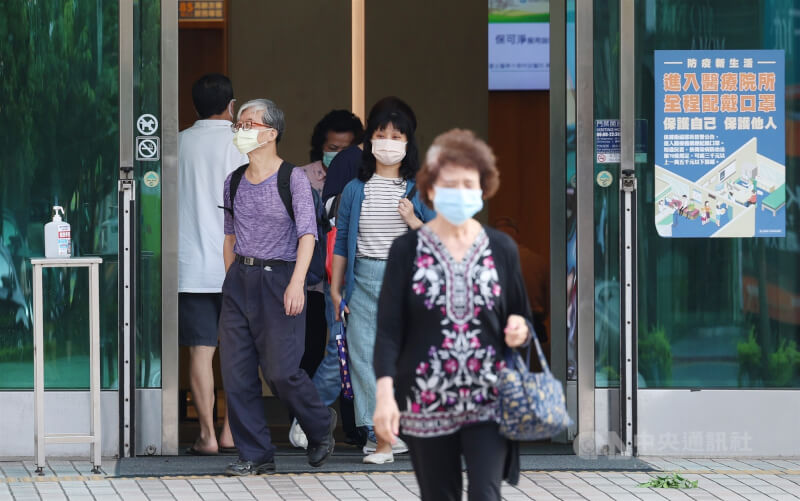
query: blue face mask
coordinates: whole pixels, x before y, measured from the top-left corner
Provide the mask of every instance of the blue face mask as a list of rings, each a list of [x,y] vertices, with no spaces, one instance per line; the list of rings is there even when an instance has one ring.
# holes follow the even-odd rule
[[[325,151],[327,152],[323,152],[323,156],[322,161],[323,164],[326,168],[330,166],[331,163],[334,158],[338,153],[338,151],[334,152],[329,152]]]
[[[462,224],[471,218],[483,208],[482,189],[463,189],[435,187],[435,193],[433,202],[436,212],[441,215],[451,223],[458,226]]]

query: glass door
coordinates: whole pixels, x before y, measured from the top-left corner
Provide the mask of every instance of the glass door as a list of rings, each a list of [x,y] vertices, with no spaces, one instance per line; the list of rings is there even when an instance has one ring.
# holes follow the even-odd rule
[[[177,290],[175,267],[177,256],[177,223],[174,210],[168,210],[177,202],[174,186],[177,175],[177,2],[156,0],[144,2],[136,0],[120,0],[119,32],[120,42],[120,152],[118,170],[120,285],[119,333],[120,341],[119,455],[123,457],[146,454],[177,453],[177,395],[171,395],[177,375],[176,363],[162,363],[165,357],[177,363]],[[169,369],[165,375],[161,370],[164,366]]]
[[[4,181],[0,185],[0,366],[0,390],[32,390],[33,380],[31,271],[30,258],[44,256],[43,225],[50,220],[53,205],[64,206],[66,220],[72,227],[72,256],[101,256],[101,380],[103,389],[117,388],[117,168],[119,156],[118,9],[117,2],[44,0],[34,3],[22,0],[8,0],[0,6],[0,134],[0,172]],[[88,276],[86,270],[46,269],[44,275],[44,317],[45,387],[49,390],[87,390],[89,381]]]
[[[73,256],[101,256],[101,382],[102,396],[103,414],[116,415],[120,377],[120,340],[126,324],[130,329],[133,394],[139,394],[147,413],[141,413],[143,439],[138,451],[161,450],[162,322],[162,194],[164,157],[174,160],[177,111],[162,114],[162,6],[160,1],[121,0],[117,1],[9,0],[0,4],[0,173],[3,179],[0,192],[0,407],[20,406],[19,423],[8,423],[12,430],[30,424],[33,406],[24,397],[33,387],[31,258],[44,255],[43,225],[50,220],[53,205],[62,206],[71,229]],[[69,432],[84,426],[83,401],[72,393],[89,389],[88,275],[85,270],[51,268],[44,271],[44,373],[49,405],[45,421],[51,432]],[[121,228],[119,194],[121,166],[129,166],[135,185],[135,207],[129,227]],[[0,445],[0,456],[32,456],[27,433]],[[106,427],[103,431],[103,455],[117,454],[120,434]],[[132,265],[126,282],[120,257],[127,251]],[[128,289],[129,322],[122,321],[124,291]],[[56,408],[71,409],[70,404],[80,408],[57,417]],[[121,235],[132,228],[127,249]],[[177,4],[172,2],[173,17],[177,34]]]
[[[164,163],[170,152],[165,141],[176,133],[170,126],[174,126],[176,117],[163,114],[162,102],[162,6],[161,0],[146,1],[121,0],[120,34],[130,52],[122,58],[126,79],[122,86],[129,95],[121,101],[121,141],[119,198],[121,210],[119,216],[122,232],[120,257],[123,264],[120,293],[123,299],[120,314],[122,393],[120,400],[120,456],[160,453],[162,449],[162,414],[161,410],[162,365],[162,188],[165,180]]]
[[[641,136],[626,138],[635,150],[631,163],[637,180],[636,211],[638,308],[635,320],[638,332],[638,450],[640,454],[775,454],[798,449],[789,422],[769,418],[779,405],[797,400],[800,383],[800,280],[799,208],[795,200],[798,154],[798,49],[796,24],[800,21],[800,2],[789,0],[650,0],[643,2],[621,1],[632,8],[632,27],[620,26],[621,34],[631,27],[634,41],[629,109]],[[751,423],[768,421],[774,425],[766,428]],[[683,421],[673,419],[676,412],[688,417]],[[624,74],[624,46],[620,55]],[[620,221],[618,213],[609,218]]]
[[[594,350],[597,420],[609,416],[608,430],[620,439],[607,445],[633,453],[657,455],[723,455],[792,454],[800,445],[791,421],[779,417],[784,406],[800,404],[800,283],[796,168],[798,164],[798,30],[800,1],[794,0],[593,0],[592,122],[578,120],[578,130],[590,129],[594,142],[593,177],[581,187],[593,189]],[[626,193],[631,193],[631,205],[625,206]]]

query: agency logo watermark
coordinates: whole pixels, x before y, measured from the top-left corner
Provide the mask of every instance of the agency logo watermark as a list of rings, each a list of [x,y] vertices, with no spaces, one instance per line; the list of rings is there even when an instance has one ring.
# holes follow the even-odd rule
[[[662,433],[658,434],[640,433],[635,436],[633,443],[640,453],[645,453],[651,455],[674,455],[678,454],[701,455],[722,455],[726,454],[743,455],[752,452],[752,445],[753,437],[749,432],[705,431],[687,431],[680,433]],[[582,432],[575,436],[573,443],[573,449],[576,455],[589,459],[596,458],[600,456],[612,459],[629,457],[624,454],[627,446],[616,432]]]

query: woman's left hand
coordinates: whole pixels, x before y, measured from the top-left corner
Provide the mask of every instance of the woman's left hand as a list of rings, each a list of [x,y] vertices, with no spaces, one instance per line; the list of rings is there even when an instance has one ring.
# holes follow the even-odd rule
[[[508,319],[504,330],[505,336],[505,344],[511,348],[516,348],[522,345],[527,341],[530,334],[527,321],[521,315],[511,314]]]
[[[422,225],[422,221],[415,216],[414,207],[411,201],[405,198],[400,200],[398,207],[398,212],[406,223],[411,229],[416,229]]]

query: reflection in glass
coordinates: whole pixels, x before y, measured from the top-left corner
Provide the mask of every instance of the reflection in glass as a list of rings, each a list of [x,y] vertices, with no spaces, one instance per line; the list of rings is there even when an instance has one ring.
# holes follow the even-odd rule
[[[615,181],[608,188],[595,184],[594,194],[595,258],[595,365],[597,387],[615,387],[619,385],[620,302],[619,293],[619,190],[617,181],[619,177],[619,164],[595,162],[593,180],[603,170],[609,171]],[[595,120],[619,119],[619,0],[595,0],[594,45],[594,116]]]
[[[0,189],[0,389],[31,389],[33,384],[31,269],[29,258],[43,256],[43,225],[49,221],[52,205],[64,206],[67,220],[72,226],[73,256],[99,255],[105,260],[100,269],[101,305],[101,348],[103,355],[101,378],[103,389],[116,387],[117,301],[117,207],[116,186],[118,162],[118,2],[82,2],[6,0],[0,3],[0,148],[0,174],[4,180]],[[86,271],[47,270],[45,274],[45,388],[88,388],[88,288]]]
[[[138,232],[139,243],[137,269],[138,274],[136,351],[137,363],[137,388],[156,388],[161,386],[161,217],[161,182],[144,184],[143,179],[146,174],[151,179],[162,179],[161,161],[137,161],[134,166],[137,184]],[[161,120],[161,1],[149,1],[134,3],[134,115],[150,114]],[[161,134],[161,128],[153,132],[157,136]]]
[[[575,0],[567,0],[566,5],[566,98],[567,102],[566,111],[566,230],[566,268],[567,334],[567,380],[577,380],[577,188],[576,101],[576,45]]]
[[[798,239],[798,205],[787,195],[785,238],[673,239],[659,237],[654,224],[654,198],[653,152],[649,152],[647,168],[639,170],[639,200],[639,373],[647,387],[786,388],[800,386],[800,354],[796,348],[800,335],[800,243]],[[783,49],[786,53],[786,117],[787,121],[786,184],[788,191],[795,191],[800,152],[796,137],[798,110],[798,52],[795,40],[789,33],[788,26],[800,5],[798,1],[711,0],[702,3],[673,0],[637,3],[636,21],[637,59],[636,104],[637,118],[654,119],[653,50],[667,49]],[[655,144],[650,126],[648,144]]]

